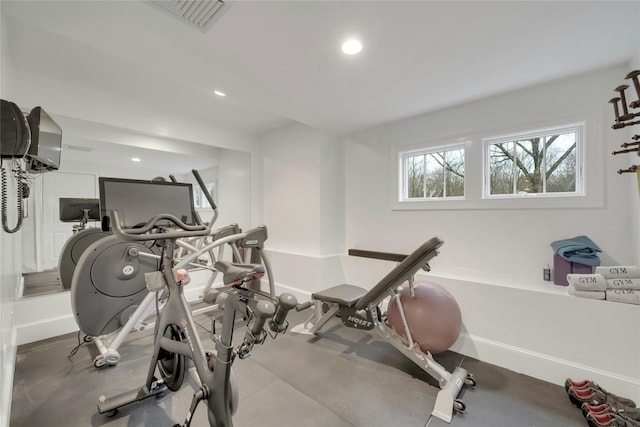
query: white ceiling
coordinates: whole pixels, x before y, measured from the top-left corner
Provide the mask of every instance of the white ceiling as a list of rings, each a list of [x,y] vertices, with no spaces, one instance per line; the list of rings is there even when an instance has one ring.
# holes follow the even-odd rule
[[[58,87],[61,93],[49,100],[51,112],[85,120],[110,122],[105,104],[116,114],[139,117],[145,131],[171,134],[172,123],[184,121],[200,127],[213,125],[257,134],[293,120],[332,132],[349,132],[567,76],[629,61],[640,49],[640,2],[524,1],[442,1],[227,1],[212,28],[204,34],[143,1],[2,1],[3,33],[7,38],[2,55],[4,80],[16,75],[29,76],[34,83]],[[359,35],[365,47],[360,55],[349,58],[340,52],[340,42],[349,35]],[[215,88],[228,93],[226,99],[211,95]]]

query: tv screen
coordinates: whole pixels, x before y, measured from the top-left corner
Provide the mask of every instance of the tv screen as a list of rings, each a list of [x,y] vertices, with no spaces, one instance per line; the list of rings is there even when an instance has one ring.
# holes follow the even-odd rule
[[[31,132],[31,144],[27,156],[30,166],[31,172],[42,172],[59,169],[60,161],[62,137],[62,130],[48,114],[40,107],[36,107],[32,109],[27,118]]]
[[[73,222],[82,221],[85,217],[85,212],[86,210],[87,220],[91,220],[100,221],[101,217],[99,205],[99,199],[91,198],[59,198],[59,219],[63,222]]]
[[[190,183],[178,183],[99,177],[101,216],[111,217],[111,212],[117,210],[122,228],[135,228],[147,223],[149,219],[158,214],[172,214],[187,224],[194,226],[192,188]],[[158,224],[164,226],[172,226],[169,221]]]

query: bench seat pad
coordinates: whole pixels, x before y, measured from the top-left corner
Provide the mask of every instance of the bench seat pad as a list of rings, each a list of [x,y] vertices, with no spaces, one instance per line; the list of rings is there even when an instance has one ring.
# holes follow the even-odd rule
[[[341,284],[312,294],[312,298],[315,300],[319,300],[323,302],[336,303],[341,305],[352,306],[369,291],[365,289],[357,286],[346,284]]]

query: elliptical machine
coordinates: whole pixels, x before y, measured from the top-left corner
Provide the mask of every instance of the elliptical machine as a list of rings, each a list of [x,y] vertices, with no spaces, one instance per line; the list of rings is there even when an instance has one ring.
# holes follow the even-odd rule
[[[116,210],[110,213],[114,234],[123,241],[136,243],[154,241],[161,242],[163,249],[160,265],[157,271],[146,274],[147,288],[155,293],[166,288],[168,297],[156,321],[153,355],[148,370],[145,384],[138,389],[109,398],[101,396],[98,403],[98,413],[112,415],[122,406],[170,391],[177,391],[182,386],[188,361],[194,365],[187,370],[198,384],[183,426],[188,427],[198,404],[204,400],[208,408],[208,419],[211,426],[232,426],[232,416],[238,404],[237,391],[231,368],[236,356],[242,359],[247,357],[255,344],[263,344],[268,336],[264,328],[266,321],[274,337],[288,329],[287,313],[298,304],[293,295],[283,294],[275,301],[267,294],[245,287],[247,283],[264,275],[265,269],[261,264],[239,264],[223,261],[217,261],[214,268],[223,273],[224,291],[220,292],[216,302],[224,308],[222,331],[219,335],[213,334],[215,352],[205,351],[199,338],[183,288],[188,281],[188,272],[174,264],[173,255],[177,239],[208,235],[211,231],[211,225],[191,225],[184,222],[175,215],[163,214],[154,216],[138,228],[132,228],[130,223],[121,221],[120,211]],[[232,343],[236,311],[249,316],[249,324],[243,341],[235,350]],[[220,243],[247,237],[249,233],[222,238]],[[153,197],[157,200],[161,194],[154,192]],[[170,198],[166,202],[170,204],[175,202]]]
[[[99,228],[86,228],[87,223],[91,220],[100,221],[100,207],[98,199],[80,198],[59,198],[59,218],[61,222],[75,222],[79,221],[79,224],[73,225],[73,234],[65,243],[62,249],[59,257],[58,268],[60,279],[63,289],[71,289],[74,271],[79,260],[84,251],[95,242],[111,234],[110,232],[103,231]]]
[[[162,247],[154,242],[138,243],[125,241],[112,234],[110,227],[110,217],[105,215],[102,222],[103,230],[90,228],[75,233],[67,242],[61,254],[59,268],[62,285],[70,288],[73,311],[78,326],[86,335],[85,342],[92,341],[100,353],[93,360],[94,367],[101,368],[117,365],[121,358],[119,349],[130,332],[145,330],[154,326],[151,316],[155,314],[157,296],[148,292],[143,274],[157,270]],[[203,291],[203,301],[209,305],[194,310],[193,315],[216,309],[213,286],[218,272],[214,267],[215,262],[225,256],[225,247],[230,246],[234,261],[240,261],[238,246],[253,248],[260,254],[266,235],[266,228],[260,227],[243,240],[237,223],[213,231],[208,235],[176,240],[174,256],[184,268],[209,270],[210,274]],[[100,178],[100,208],[103,214],[115,207],[126,207],[128,212],[142,210],[150,215],[150,211],[141,205],[144,196],[153,194],[154,199],[165,194],[172,199],[172,211],[177,215],[186,217],[198,224],[205,224],[194,208],[190,213],[191,197],[188,193],[192,184],[180,183],[171,175],[171,183],[164,180],[129,180],[114,178]],[[208,226],[215,224],[218,213],[212,198],[206,193],[214,212]],[[276,296],[268,263],[265,258],[271,296]],[[191,170],[202,189],[206,188],[197,170]],[[220,243],[220,239],[236,235],[238,240],[233,239]],[[135,216],[137,221],[146,219],[138,212]],[[104,187],[117,189],[104,194]],[[131,197],[131,191],[135,191],[136,197]],[[165,301],[160,297],[160,305]]]

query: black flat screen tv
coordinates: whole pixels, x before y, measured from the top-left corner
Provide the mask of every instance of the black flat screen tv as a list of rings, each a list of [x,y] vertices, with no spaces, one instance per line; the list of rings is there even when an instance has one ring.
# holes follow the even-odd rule
[[[59,219],[63,222],[74,222],[86,220],[100,221],[101,217],[99,205],[99,199],[93,198],[59,198]]]
[[[117,210],[122,228],[136,228],[148,222],[153,216],[161,214],[171,214],[189,225],[194,225],[192,187],[191,183],[179,183],[100,177],[99,182],[101,217],[103,221],[103,231],[107,228],[104,224],[112,221],[111,212]],[[158,225],[169,227],[173,225],[167,221]],[[105,221],[104,216],[109,217],[109,221]]]
[[[60,165],[62,136],[62,130],[54,120],[40,107],[34,107],[27,116],[28,121],[31,133],[31,144],[27,154],[27,162],[29,166],[30,172],[35,173],[50,171],[59,169]]]

